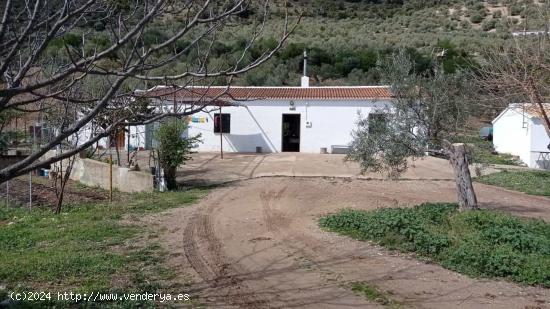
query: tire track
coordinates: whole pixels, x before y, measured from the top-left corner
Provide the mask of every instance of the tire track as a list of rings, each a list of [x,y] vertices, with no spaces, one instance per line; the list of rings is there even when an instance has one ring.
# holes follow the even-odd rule
[[[272,210],[273,203],[281,198],[285,192],[288,186],[285,186],[279,190],[265,190],[260,193],[260,199],[262,203],[262,212],[264,221],[269,232],[276,232],[280,230],[280,227],[285,225],[286,218],[283,214],[276,211]]]
[[[188,223],[184,230],[184,247],[185,255],[190,264],[207,286],[215,290],[216,296],[216,300],[233,305],[245,308],[267,308],[266,302],[258,297],[246,284],[239,276],[246,272],[233,262],[224,254],[222,244],[215,234],[213,220],[213,215],[218,207],[220,207],[220,202],[224,195],[222,192],[221,197],[202,208],[198,209]]]
[[[392,254],[374,245],[325,232],[316,225],[316,219],[340,208],[338,201],[346,201],[345,206],[368,210],[383,206],[393,207],[401,203],[414,204],[427,199],[454,200],[454,187],[447,183],[412,181],[405,187],[396,182],[360,181],[333,183],[329,180],[287,179],[270,178],[244,181],[228,189],[221,188],[215,191],[196,208],[188,212],[179,224],[185,227],[185,254],[208,288],[204,293],[196,292],[205,299],[204,305],[215,307],[272,308],[309,307],[367,307],[376,305],[350,291],[349,282],[366,281],[394,296],[390,298],[405,302],[406,307],[432,308],[451,307],[483,307],[491,303],[496,307],[540,307],[540,301],[548,298],[548,291],[538,288],[528,288],[500,281],[478,280],[455,274],[436,265],[420,262],[407,256]],[[518,207],[522,210],[530,210],[527,198],[510,194],[494,199],[495,188],[481,187],[486,201],[495,203],[495,208]],[[488,300],[486,295],[499,295]],[[533,216],[542,212],[526,213]]]

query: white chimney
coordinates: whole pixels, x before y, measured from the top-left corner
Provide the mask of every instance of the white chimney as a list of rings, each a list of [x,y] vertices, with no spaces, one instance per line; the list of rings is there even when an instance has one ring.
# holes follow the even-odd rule
[[[305,88],[309,87],[309,78],[307,75],[307,53],[305,49],[304,51],[304,56],[303,71],[303,75],[301,78],[301,87]]]
[[[307,76],[302,76],[301,79],[301,87],[305,88],[309,87],[309,77]]]

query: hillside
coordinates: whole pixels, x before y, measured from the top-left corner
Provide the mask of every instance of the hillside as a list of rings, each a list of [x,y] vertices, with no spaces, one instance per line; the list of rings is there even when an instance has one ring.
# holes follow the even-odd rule
[[[399,48],[406,48],[417,62],[417,69],[423,71],[434,58],[435,54],[445,50],[445,58],[441,59],[445,70],[450,71],[475,63],[476,56],[489,46],[508,44],[514,31],[544,29],[544,20],[541,16],[547,5],[540,0],[496,0],[484,1],[462,0],[353,0],[344,1],[324,0],[292,0],[288,2],[277,0],[272,2],[268,22],[261,38],[247,56],[253,57],[274,46],[281,30],[286,12],[292,17],[303,16],[301,23],[284,48],[272,59],[261,67],[233,81],[241,85],[298,85],[302,69],[302,53],[305,48],[309,51],[309,71],[313,85],[360,85],[381,83],[374,68],[378,60]],[[239,57],[254,28],[258,13],[251,7],[232,27],[227,27],[217,34],[215,43],[210,54],[210,67]],[[157,20],[145,33],[143,38],[145,45],[152,45],[169,36],[181,19],[176,15]],[[90,40],[81,46],[80,34],[64,39],[76,48],[92,51],[109,42],[108,32],[102,24],[96,23],[84,32],[94,31]],[[182,57],[179,63],[162,68],[159,73],[179,73],[196,60],[196,55],[190,53]],[[50,54],[58,56],[63,49],[60,40],[51,43]],[[189,42],[181,41],[172,49],[178,51]],[[218,80],[216,84],[224,84],[226,80]]]
[[[304,17],[299,28],[291,38],[287,47],[271,63],[239,80],[240,84],[269,85],[287,84],[297,85],[301,69],[301,51],[305,48],[310,51],[310,72],[318,85],[349,85],[378,83],[377,73],[372,70],[378,58],[383,56],[398,48],[410,49],[420,68],[433,59],[432,55],[444,49],[448,51],[443,66],[450,71],[454,70],[458,67],[474,61],[474,56],[488,46],[507,44],[515,31],[544,29],[544,23],[540,12],[546,4],[536,1],[515,1],[511,0],[491,1],[434,0],[428,1],[371,0],[337,1],[322,0],[312,1],[295,0],[286,5],[290,13],[296,15],[302,13]],[[275,37],[275,32],[285,11],[283,7],[278,7],[272,15],[271,27],[266,32]]]

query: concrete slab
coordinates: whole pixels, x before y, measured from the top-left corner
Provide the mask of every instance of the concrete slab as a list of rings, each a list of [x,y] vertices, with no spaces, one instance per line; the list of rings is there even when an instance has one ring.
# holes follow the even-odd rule
[[[361,174],[359,165],[355,162],[345,161],[345,155],[292,153],[261,154],[226,153],[222,160],[219,153],[203,153],[193,154],[193,160],[180,168],[178,180],[183,183],[201,184],[213,184],[231,181],[262,177],[288,176],[293,177],[325,177],[371,179],[386,179],[385,175],[378,173],[371,173]],[[421,159],[409,162],[410,168],[400,177],[404,179],[428,179],[432,180],[443,179],[453,179],[453,171],[447,160],[431,157]],[[493,172],[489,170],[484,172]]]

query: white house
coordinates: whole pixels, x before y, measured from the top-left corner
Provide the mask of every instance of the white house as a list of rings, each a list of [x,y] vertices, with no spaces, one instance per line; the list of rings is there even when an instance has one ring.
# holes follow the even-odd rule
[[[202,141],[197,148],[201,151],[257,152],[307,152],[311,153],[328,152],[332,153],[345,152],[352,139],[352,133],[360,117],[376,117],[392,108],[392,97],[389,87],[381,86],[335,87],[309,87],[309,77],[307,77],[307,55],[304,50],[304,73],[301,79],[301,87],[202,87],[198,86],[176,87],[156,87],[136,93],[152,99],[152,105],[159,112],[179,112],[200,107],[199,111],[186,119],[189,123],[188,136],[201,135]],[[97,145],[102,147],[141,148],[150,148],[153,144],[154,125],[131,127],[110,138],[101,140]],[[86,141],[92,132],[91,128],[87,128],[81,134]]]
[[[511,104],[499,115],[493,121],[493,143],[496,151],[500,153],[508,153],[519,157],[525,164],[531,168],[550,169],[550,137],[546,129],[537,107],[531,104]],[[550,104],[545,104],[545,110],[550,113]]]
[[[378,86],[344,87],[310,87],[304,80],[302,87],[189,87],[179,90],[169,87],[157,87],[144,92],[148,96],[156,99],[155,105],[163,108],[168,111],[173,111],[174,101],[177,109],[190,108],[203,104],[207,105],[203,110],[189,117],[189,136],[201,134],[202,142],[199,146],[198,151],[219,151],[221,147],[227,152],[301,152],[318,153],[325,150],[333,153],[345,151],[352,139],[351,132],[355,129],[359,114],[366,117],[386,112],[391,108],[391,95],[388,87]],[[148,148],[151,128],[138,127],[130,140],[131,146]]]

